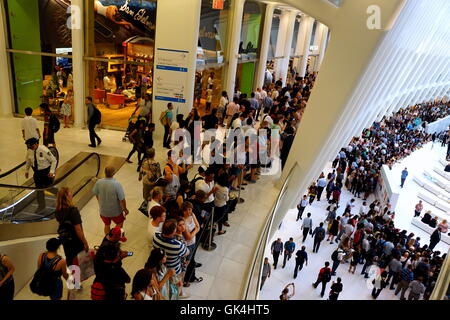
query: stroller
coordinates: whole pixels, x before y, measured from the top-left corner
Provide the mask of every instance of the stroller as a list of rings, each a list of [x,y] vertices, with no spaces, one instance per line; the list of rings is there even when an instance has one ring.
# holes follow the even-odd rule
[[[141,116],[135,115],[131,115],[131,116],[128,120],[128,126],[125,134],[123,138],[122,139],[123,142],[126,142],[128,139],[129,141],[129,136],[135,127],[136,123],[140,120],[142,120],[146,121],[146,118]]]

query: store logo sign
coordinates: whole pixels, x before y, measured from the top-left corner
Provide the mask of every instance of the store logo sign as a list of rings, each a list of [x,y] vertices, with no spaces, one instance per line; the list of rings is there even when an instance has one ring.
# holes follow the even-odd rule
[[[367,11],[366,11],[369,16],[366,23],[368,29],[371,30],[380,30],[381,28],[381,8],[376,5],[372,5],[367,8]]]

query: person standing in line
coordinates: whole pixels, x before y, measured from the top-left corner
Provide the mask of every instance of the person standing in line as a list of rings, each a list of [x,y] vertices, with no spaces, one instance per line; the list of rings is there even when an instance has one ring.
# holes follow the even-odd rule
[[[302,220],[302,216],[305,209],[308,204],[308,202],[307,195],[304,195],[302,199],[298,205],[297,206],[298,212],[296,221],[300,220],[298,219]]]
[[[423,208],[422,200],[419,200],[419,204],[418,202],[415,207],[414,217],[419,217]]]
[[[312,232],[312,224],[311,213],[307,213],[307,216],[303,221],[301,229],[303,230],[303,238],[302,242],[304,243],[306,241],[308,233]]]
[[[405,181],[408,175],[408,172],[406,166],[405,168],[401,173],[401,188],[403,188]]]
[[[400,300],[406,300],[405,295],[405,293],[409,287],[410,283],[414,280],[414,277],[413,268],[411,264],[406,266],[406,267],[402,269],[400,282],[399,282],[395,291],[395,295],[397,295],[401,290]]]
[[[290,300],[295,294],[295,285],[294,283],[290,283],[282,290],[282,294],[280,296],[280,300]],[[292,294],[289,294],[289,286],[292,286]]]
[[[265,257],[263,266],[262,275],[261,281],[260,290],[262,290],[262,288],[267,278],[270,277],[271,273],[271,267],[269,262],[269,258]]]
[[[324,267],[320,269],[316,282],[311,285],[315,288],[317,288],[318,284],[321,283],[322,284],[321,297],[323,297],[325,292],[326,286],[326,285],[331,279],[331,270],[329,267],[330,264],[327,260]]]
[[[95,126],[100,123],[101,118],[100,120],[99,118],[98,120],[100,112],[93,103],[93,98],[89,96],[85,98],[85,103],[88,109],[88,126],[90,141],[90,147],[95,147],[100,145],[102,141],[95,131]],[[97,143],[96,145],[96,141],[97,139]]]
[[[219,124],[220,126],[224,126],[224,121],[226,114],[226,109],[229,102],[227,93],[226,91],[222,91],[221,96],[217,110],[217,116],[219,120]]]
[[[422,277],[418,277],[418,278],[410,283],[409,286],[410,291],[408,296],[408,300],[419,300],[421,295],[424,293],[426,288],[425,287],[423,283],[423,279]]]
[[[271,252],[273,256],[274,262],[273,264],[274,268],[275,269],[276,269],[278,262],[279,255],[280,255],[283,249],[283,244],[281,238],[279,238],[271,244]]]
[[[56,159],[49,149],[45,146],[39,144],[39,140],[35,138],[29,138],[26,142],[28,149],[26,159],[25,174],[25,178],[29,178],[29,168],[32,167],[34,172],[33,177],[36,188],[42,189],[51,186],[54,180],[57,163]],[[46,206],[45,196],[44,191],[38,189],[36,196],[38,207],[35,212],[36,213],[42,212]]]
[[[323,222],[321,222],[318,227],[315,228],[311,236],[314,237],[313,253],[317,253],[320,246],[320,243],[324,240],[325,236],[325,230],[323,227]]]
[[[99,204],[100,216],[105,225],[104,228],[104,233],[108,234],[110,230],[111,220],[118,226],[122,228],[125,220],[129,212],[127,208],[124,191],[120,183],[114,178],[115,170],[113,167],[107,166],[105,169],[105,178],[98,180],[94,186],[93,193],[95,194]]]
[[[22,119],[21,124],[22,130],[22,134],[24,141],[26,141],[31,138],[34,138],[38,140],[42,137],[41,136],[38,126],[38,123],[36,119],[32,117],[33,109],[29,107],[27,107],[26,109],[25,107],[25,112],[26,116]]]
[[[327,181],[325,177],[323,172],[322,172],[317,182],[317,201],[320,201],[321,196],[323,191],[327,185]]]
[[[290,259],[292,255],[295,250],[295,244],[292,237],[288,239],[290,240],[288,241],[286,241],[284,245],[284,256],[282,268],[284,268],[286,264],[286,261]]]
[[[305,246],[302,246],[300,250],[297,251],[296,256],[296,263],[294,271],[294,279],[296,279],[299,270],[300,271],[301,271],[303,267],[303,265],[305,262],[307,267],[308,263],[308,257]]]
[[[336,282],[333,281],[331,286],[331,290],[329,296],[329,300],[334,300],[334,301],[338,300],[339,293],[343,291],[343,287],[341,278],[339,277],[338,277]]]
[[[160,121],[164,128],[163,145],[164,148],[169,148],[170,150],[170,139],[171,141],[170,133],[170,129],[172,125],[173,117],[173,107],[172,103],[168,103],[167,105],[167,109],[161,113],[160,117]]]
[[[14,297],[15,285],[13,276],[15,269],[14,265],[11,260],[8,256],[0,253],[0,302],[12,301]]]

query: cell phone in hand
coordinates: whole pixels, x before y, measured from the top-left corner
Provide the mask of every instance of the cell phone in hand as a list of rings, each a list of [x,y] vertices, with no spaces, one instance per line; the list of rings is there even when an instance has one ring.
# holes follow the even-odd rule
[[[127,255],[129,256],[133,256],[133,252],[128,252]]]

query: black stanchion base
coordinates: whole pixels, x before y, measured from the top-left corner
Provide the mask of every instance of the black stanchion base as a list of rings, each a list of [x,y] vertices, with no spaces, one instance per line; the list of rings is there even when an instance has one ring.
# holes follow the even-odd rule
[[[203,246],[202,246],[204,250],[211,251],[215,250],[217,247],[217,243],[216,245],[213,241],[211,244],[211,246],[209,246],[209,243],[203,244]]]
[[[240,203],[244,203],[245,201],[245,199],[241,198],[238,200],[239,205]]]

